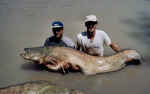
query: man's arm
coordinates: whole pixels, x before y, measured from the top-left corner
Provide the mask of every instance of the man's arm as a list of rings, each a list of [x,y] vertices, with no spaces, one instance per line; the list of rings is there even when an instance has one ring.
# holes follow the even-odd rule
[[[111,48],[116,52],[120,52],[121,48],[119,47],[120,46],[112,42],[110,45]]]
[[[81,35],[79,33],[76,37],[76,47],[75,48],[80,51],[81,49]]]
[[[80,50],[81,47],[79,43],[77,41],[76,44],[76,49],[79,50]]]
[[[66,47],[75,48],[75,44],[73,40],[68,37],[63,37],[62,41],[63,40],[66,44],[68,46]]]
[[[48,41],[46,40],[45,39],[44,46],[48,46]]]

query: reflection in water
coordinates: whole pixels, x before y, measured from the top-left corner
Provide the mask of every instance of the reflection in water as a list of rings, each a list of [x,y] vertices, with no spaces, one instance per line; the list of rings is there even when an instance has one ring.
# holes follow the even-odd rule
[[[44,66],[33,63],[31,63],[27,62],[27,63],[22,64],[21,68],[25,70],[40,71],[41,71],[45,69],[45,67]]]

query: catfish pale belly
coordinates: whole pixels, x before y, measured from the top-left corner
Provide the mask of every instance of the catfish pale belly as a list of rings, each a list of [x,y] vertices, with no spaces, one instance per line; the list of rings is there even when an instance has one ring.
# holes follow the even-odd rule
[[[31,82],[27,82],[15,85],[11,85],[7,87],[1,88],[0,89],[0,94],[84,94],[84,93],[77,90],[72,90],[65,88],[59,87],[47,81],[29,81]]]
[[[70,48],[64,47],[53,46],[49,47],[40,47],[26,48],[24,49],[24,53],[21,53],[21,56],[25,59],[32,61],[40,62],[40,64],[45,64],[46,62],[49,66],[47,67],[51,70],[57,71],[63,68],[67,64],[71,64],[71,66],[78,66],[82,72],[86,75],[91,75],[99,73],[103,73],[107,72],[116,71],[121,69],[125,67],[127,59],[129,59],[140,60],[141,58],[140,54],[135,50],[124,50],[111,56],[104,57],[92,56],[77,50]],[[56,65],[55,62],[58,62]],[[46,59],[49,58],[51,59]]]

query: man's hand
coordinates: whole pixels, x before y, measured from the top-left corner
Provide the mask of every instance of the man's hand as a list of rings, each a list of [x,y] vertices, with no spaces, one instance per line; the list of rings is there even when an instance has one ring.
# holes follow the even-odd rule
[[[111,48],[116,52],[120,52],[121,50],[121,48],[119,47],[120,46],[112,42],[110,45]]]

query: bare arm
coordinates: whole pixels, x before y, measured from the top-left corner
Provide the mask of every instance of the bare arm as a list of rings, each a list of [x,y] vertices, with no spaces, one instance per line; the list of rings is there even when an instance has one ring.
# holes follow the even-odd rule
[[[112,42],[110,45],[111,48],[116,52],[120,52],[121,48],[119,47],[120,46]]]

